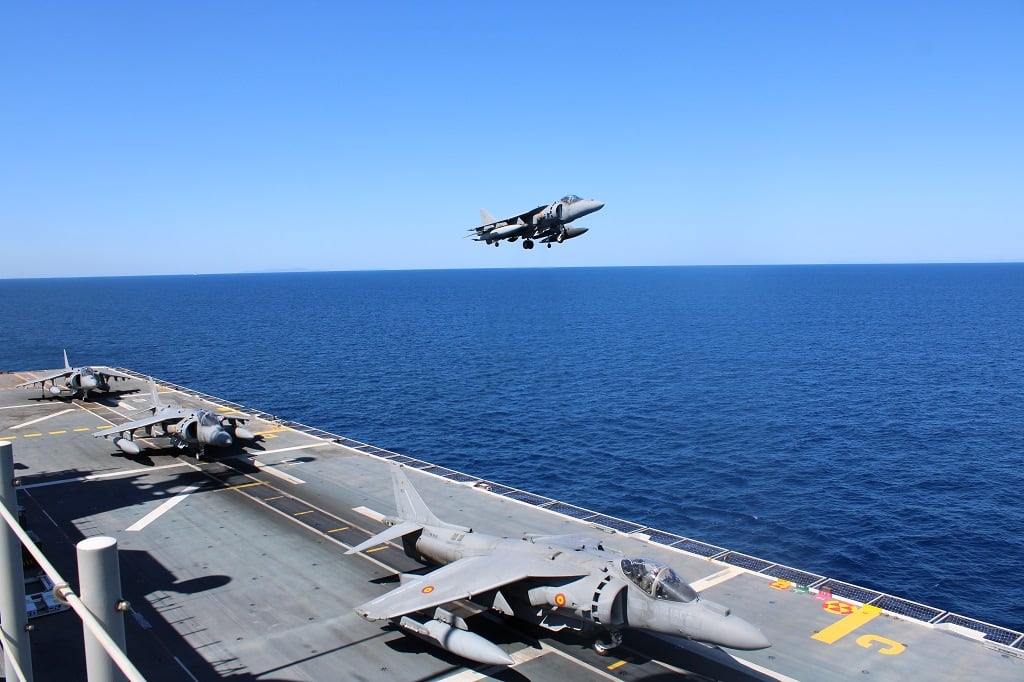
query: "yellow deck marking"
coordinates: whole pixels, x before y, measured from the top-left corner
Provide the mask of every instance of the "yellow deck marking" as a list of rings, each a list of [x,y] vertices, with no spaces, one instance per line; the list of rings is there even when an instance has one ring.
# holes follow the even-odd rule
[[[281,499],[285,496],[281,495],[278,495],[278,496],[266,498],[263,500],[266,502]]]
[[[74,432],[82,432],[91,430],[91,427],[82,427],[74,429]]]
[[[314,510],[308,510],[304,511],[298,512],[292,515],[296,516],[299,516],[313,513]]]
[[[51,431],[47,433],[49,433],[49,435],[53,435],[66,434],[68,430],[59,430],[55,431]]]
[[[869,605],[865,605],[812,636],[813,639],[829,644],[833,644],[840,639],[866,624],[882,613],[880,608]]]
[[[250,483],[233,485],[228,487],[227,489],[237,489],[250,487],[254,486],[265,485],[265,482],[252,482]]]
[[[329,533],[332,533],[344,531],[349,529],[349,527],[340,527],[342,528],[337,528],[326,531]]]
[[[43,435],[40,433],[35,433],[31,434],[24,434],[23,438],[28,438],[39,437]]]
[[[866,648],[872,648],[873,643],[885,644],[882,648],[877,649],[878,653],[885,655],[898,655],[905,651],[906,646],[893,640],[877,635],[868,634],[859,637],[856,641],[859,646]]]
[[[366,553],[372,553],[380,551],[387,549],[387,545],[384,545],[369,549],[368,550],[367,548]]]
[[[619,660],[607,666],[606,670],[614,670],[625,665],[627,661],[623,660]]]
[[[6,435],[4,436],[0,436],[0,440],[12,440],[17,438],[17,436],[13,435]]]

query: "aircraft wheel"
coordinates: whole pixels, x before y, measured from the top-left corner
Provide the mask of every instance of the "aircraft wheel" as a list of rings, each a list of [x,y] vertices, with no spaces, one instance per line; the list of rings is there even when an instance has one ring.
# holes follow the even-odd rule
[[[533,241],[529,240],[524,240],[523,244],[523,248],[528,250],[533,248],[534,244]]]
[[[603,656],[607,655],[622,643],[622,634],[616,631],[614,632],[608,632],[610,641],[606,642],[599,638],[595,640],[593,647],[597,654]]]
[[[547,244],[547,248],[551,248],[553,244],[549,243]]]

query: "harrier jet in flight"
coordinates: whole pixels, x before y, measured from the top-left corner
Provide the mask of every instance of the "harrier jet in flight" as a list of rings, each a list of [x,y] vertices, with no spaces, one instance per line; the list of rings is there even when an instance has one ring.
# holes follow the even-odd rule
[[[559,243],[586,233],[588,228],[569,225],[572,221],[599,210],[604,206],[603,202],[591,199],[583,199],[574,195],[568,195],[549,205],[543,205],[514,216],[497,221],[484,209],[480,210],[483,225],[469,230],[476,233],[474,241],[481,241],[498,246],[502,240],[515,241],[522,238],[523,249],[533,249],[535,240],[546,244],[550,248],[554,242]]]
[[[132,377],[104,366],[71,367],[65,348],[64,353],[64,368],[46,374],[34,380],[18,384],[18,388],[40,385],[43,397],[56,397],[65,394],[69,394],[73,397],[81,396],[87,400],[90,391],[105,392],[110,391],[110,381],[127,380]],[[50,382],[51,386],[46,386],[46,382]]]
[[[651,558],[629,557],[603,547],[600,540],[579,536],[525,536],[508,539],[474,532],[470,528],[443,522],[431,512],[400,467],[391,469],[398,516],[380,519],[389,528],[345,552],[349,555],[400,538],[406,554],[415,560],[442,566],[424,575],[400,575],[400,586],[354,609],[367,620],[388,620],[407,632],[464,658],[491,665],[510,665],[514,661],[496,644],[469,630],[464,620],[443,607],[464,598],[508,616],[513,616],[554,631],[566,628],[596,636],[595,649],[602,653],[621,643],[621,630],[633,628],[695,640],[734,649],[753,650],[771,646],[759,629],[722,606],[704,599],[668,565]]]

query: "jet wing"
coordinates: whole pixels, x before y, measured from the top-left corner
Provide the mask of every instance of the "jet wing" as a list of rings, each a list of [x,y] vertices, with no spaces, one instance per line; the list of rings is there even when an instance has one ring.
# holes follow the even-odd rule
[[[463,558],[429,573],[419,579],[408,581],[391,591],[357,608],[357,613],[370,620],[393,619],[411,613],[423,611],[453,601],[466,598],[528,578],[555,577],[578,577],[586,575],[588,571],[564,562],[554,561],[545,556],[504,550],[497,550],[485,555]]]
[[[173,413],[163,412],[136,420],[117,425],[113,427],[92,433],[93,437],[108,437],[139,429],[144,428],[158,424],[176,422],[180,421],[185,414],[183,410]]]
[[[56,379],[66,377],[73,373],[72,370],[60,370],[41,376],[34,380],[18,384],[16,388],[28,387]]]
[[[508,218],[491,222],[468,230],[470,232],[474,232],[481,234],[502,226],[516,224],[521,220],[524,222],[530,222],[529,219],[536,213],[548,207],[546,204]]]
[[[92,369],[103,376],[110,378],[126,380],[132,379],[133,377],[115,370],[109,367],[103,366],[93,366]]]

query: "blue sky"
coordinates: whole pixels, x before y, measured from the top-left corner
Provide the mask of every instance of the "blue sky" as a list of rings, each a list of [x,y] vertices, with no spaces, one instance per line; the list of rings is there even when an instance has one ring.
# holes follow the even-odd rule
[[[0,70],[3,80],[0,210],[4,249],[0,277],[260,271],[610,265],[1024,261],[1024,2],[960,2],[366,3],[203,2],[6,3],[0,11]],[[569,244],[527,252],[514,243],[497,249],[462,238],[483,207],[501,218],[569,194],[602,199],[607,207],[579,222],[592,231]]]

